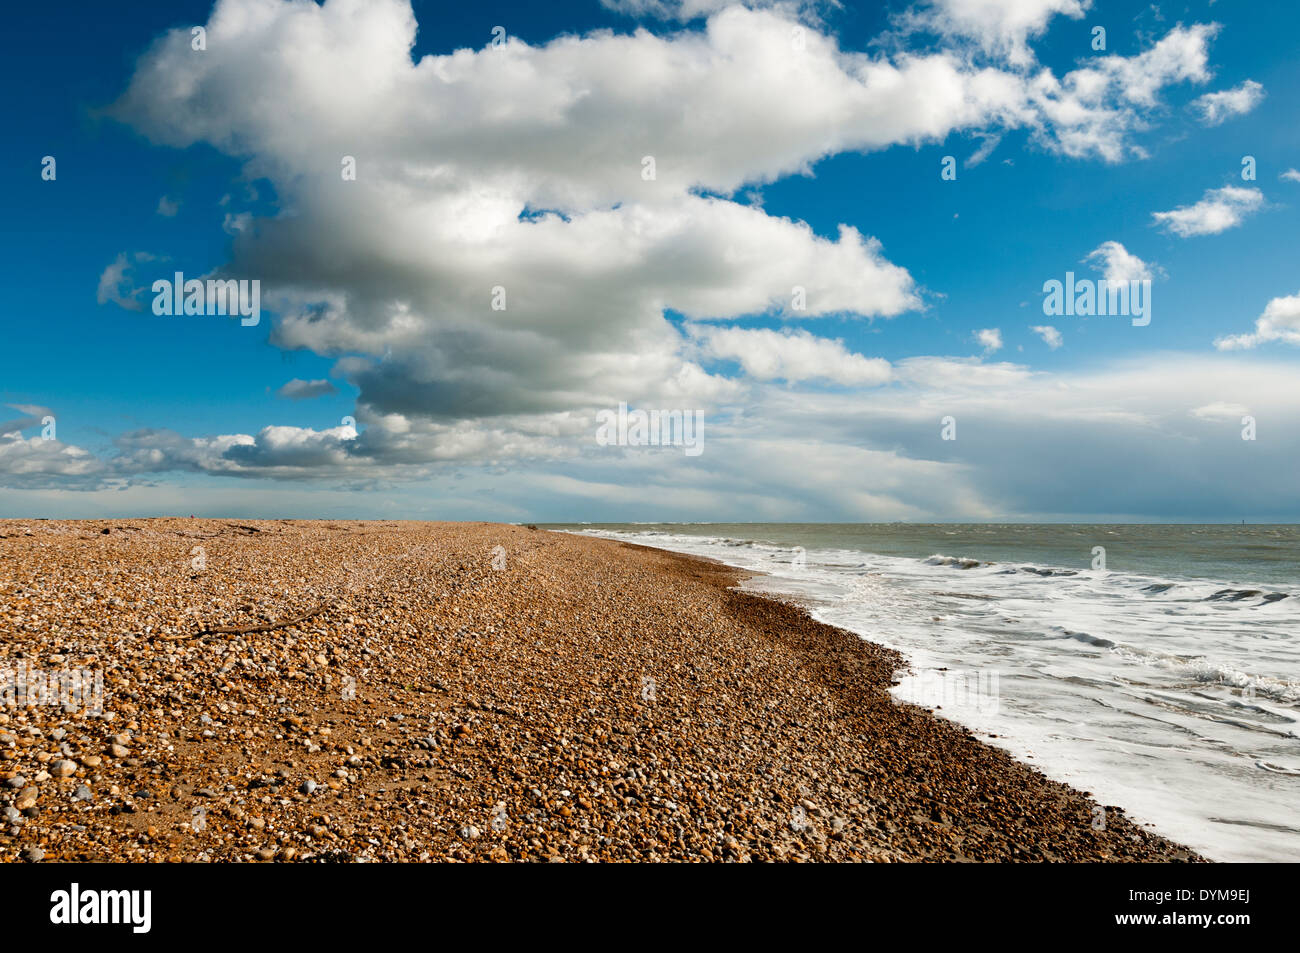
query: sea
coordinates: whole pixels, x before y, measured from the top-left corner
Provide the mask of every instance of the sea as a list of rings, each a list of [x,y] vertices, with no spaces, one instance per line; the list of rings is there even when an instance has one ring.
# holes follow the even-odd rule
[[[551,524],[559,529],[703,556],[764,574],[742,583],[742,588],[798,601],[816,618],[902,652],[910,664],[894,694],[962,724],[1050,776],[1092,794],[1099,804],[1120,806],[1133,819],[1218,861],[1300,861],[1300,525],[911,524],[644,523],[640,524]]]

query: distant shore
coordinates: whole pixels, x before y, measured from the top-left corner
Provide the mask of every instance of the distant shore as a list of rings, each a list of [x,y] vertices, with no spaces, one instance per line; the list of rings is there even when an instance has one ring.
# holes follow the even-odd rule
[[[0,860],[290,861],[329,860],[581,861],[585,860],[1180,861],[1202,859],[926,711],[894,702],[888,690],[902,661],[899,654],[813,620],[802,609],[731,589],[743,573],[712,562],[628,544],[499,524],[269,520],[132,519],[97,521],[0,521],[0,682],[21,669],[27,682],[92,671],[102,684],[102,716],[88,711],[94,692],[66,698],[77,714],[28,693],[22,704],[0,700]]]

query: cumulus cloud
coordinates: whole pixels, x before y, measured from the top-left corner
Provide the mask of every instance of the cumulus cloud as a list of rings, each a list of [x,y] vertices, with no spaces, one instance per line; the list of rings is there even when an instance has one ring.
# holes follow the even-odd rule
[[[860,53],[805,24],[805,49],[792,57],[793,8],[718,10],[709,2],[622,4],[681,21],[712,12],[703,30],[577,35],[410,59],[417,22],[405,2],[219,0],[208,22],[208,50],[192,54],[188,27],[165,35],[146,53],[112,114],[157,142],[182,149],[203,142],[246,163],[245,177],[270,179],[284,215],[222,207],[233,250],[224,272],[258,278],[277,317],[272,343],[336,358],[336,374],[359,388],[356,430],[268,426],[253,434],[187,435],[148,429],[121,435],[98,480],[174,472],[264,480],[446,481],[473,468],[476,484],[538,511],[563,499],[606,500],[628,519],[627,500],[668,500],[715,520],[720,499],[746,518],[974,518],[1039,511],[1062,496],[1042,469],[1011,472],[1024,459],[1007,448],[1036,438],[1050,449],[1071,433],[1093,457],[1068,454],[1101,487],[1098,459],[1132,459],[1132,448],[1182,452],[1179,440],[1147,440],[1166,402],[1182,424],[1209,425],[1186,412],[1208,398],[1162,378],[1157,407],[1144,406],[1134,369],[1055,379],[1011,363],[926,355],[889,363],[802,328],[774,331],[736,326],[757,313],[805,323],[894,318],[924,307],[907,262],[892,262],[865,222],[824,233],[732,199],[838,153],[937,142],[955,132],[979,136],[989,149],[1016,128],[1057,154],[1115,162],[1141,153],[1138,137],[1161,112],[1163,90],[1178,82],[1204,83],[1213,25],[1178,26],[1136,57],[1098,56],[1065,75],[1032,68],[1021,51],[1058,14],[1076,19],[1087,3],[938,3],[946,46],[927,52]],[[594,412],[620,402],[707,409],[707,448],[699,463],[594,444]],[[938,419],[953,412],[962,420],[962,441],[939,442]],[[793,388],[803,382],[837,383],[854,393]],[[356,157],[356,181],[340,178],[342,156]],[[986,36],[973,26],[980,7],[995,26]],[[1077,507],[1112,507],[1111,498],[1083,496]],[[684,334],[665,313],[685,315]],[[1141,504],[1132,493],[1112,505]],[[735,378],[716,365],[739,364]]]
[[[840,51],[834,38],[810,30],[803,56],[790,55],[791,22],[778,12],[730,8],[712,16],[703,32],[569,35],[535,47],[513,38],[501,47],[409,59],[417,23],[408,4],[394,0],[331,0],[323,5],[221,0],[207,24],[210,58],[191,57],[188,29],[171,32],[146,55],[114,113],[159,141],[181,147],[201,140],[238,155],[255,154],[272,178],[307,173],[335,184],[339,167],[321,168],[320,155],[357,155],[357,193],[377,181],[408,194],[483,193],[471,210],[485,214],[520,207],[575,209],[657,199],[695,187],[728,194],[743,185],[806,170],[815,160],[835,152],[940,138],[953,129],[974,127],[1022,109],[1023,92],[1016,77],[969,69],[953,56],[906,57],[898,63]],[[642,179],[642,157],[656,158],[656,179]],[[309,50],[311,55],[289,58],[272,54],[286,48]],[[301,117],[292,130],[280,119],[287,109]]]
[[[1104,242],[1085,257],[1083,261],[1102,273],[1104,279],[1110,282],[1123,282],[1154,279],[1159,273],[1159,269],[1145,262],[1137,256],[1129,252],[1121,243],[1112,240]]]
[[[1166,84],[1201,80],[1212,26],[1179,27],[1135,58],[1103,57],[1066,76],[973,65],[963,50],[873,55],[841,49],[836,39],[808,26],[800,55],[790,55],[794,16],[788,8],[719,10],[700,31],[562,36],[537,47],[513,38],[501,46],[410,59],[417,23],[408,2],[333,0],[320,4],[219,0],[207,24],[208,50],[194,57],[187,28],[166,34],[146,53],[112,114],[160,143],[183,148],[202,141],[247,161],[246,177],[267,177],[290,214],[269,218],[225,210],[234,252],[225,272],[261,278],[264,303],[278,314],[271,342],[338,358],[337,372],[360,390],[358,411],[446,424],[578,411],[618,402],[681,400],[700,407],[726,396],[732,383],[702,370],[664,314],[671,309],[695,321],[731,320],[765,312],[798,321],[825,316],[893,317],[922,307],[915,281],[873,237],[845,225],[832,238],[729,197],[786,175],[805,173],[827,155],[939,140],[954,132],[1024,128],[1057,152],[1116,161],[1133,152],[1131,139]],[[355,182],[340,177],[342,156],[356,158]],[[789,306],[795,285],[806,291],[806,309]],[[1007,23],[1034,25],[1017,13]]]
[[[1052,350],[1060,348],[1063,343],[1063,337],[1059,330],[1052,326],[1032,326],[1031,330],[1040,336],[1046,345]]]
[[[1266,95],[1262,84],[1252,80],[1247,80],[1239,86],[1225,90],[1205,94],[1191,102],[1191,108],[1199,113],[1201,121],[1208,126],[1216,126],[1233,117],[1247,114],[1257,106]]]
[[[1183,237],[1217,234],[1240,224],[1250,214],[1260,209],[1264,204],[1263,194],[1259,189],[1235,186],[1226,186],[1222,188],[1207,190],[1200,201],[1190,206],[1181,206],[1169,211],[1153,213],[1153,220],[1174,234]]]
[[[844,385],[870,386],[887,382],[892,374],[889,362],[878,358],[870,358],[848,351],[842,341],[817,337],[806,331],[747,330],[735,327],[692,329],[699,341],[701,353],[707,358],[736,361],[749,377],[762,381],[781,379],[793,384],[801,381],[821,379]]]
[[[296,378],[287,382],[277,390],[276,395],[281,398],[296,400],[312,399],[337,393],[337,388],[329,381],[325,379],[320,379],[308,381]]]
[[[1300,182],[1300,170],[1291,167],[1279,175],[1280,180],[1294,182]]]
[[[84,449],[55,440],[47,440],[40,436],[25,439],[18,431],[0,432],[0,471],[5,487],[36,488],[55,487],[67,489],[102,487],[106,467],[103,461]]]
[[[976,341],[984,350],[985,354],[989,354],[1001,349],[1003,345],[1000,329],[994,328],[977,330],[974,336]]]
[[[256,434],[228,434],[191,438],[167,429],[147,428],[122,434],[115,440],[116,454],[105,461],[111,472],[118,475],[181,472],[288,481],[335,481],[340,479],[410,481],[428,478],[440,464],[493,465],[562,458],[573,454],[572,441],[591,435],[593,414],[528,415],[498,418],[491,427],[468,421],[442,423],[395,414],[377,415],[360,409],[358,422],[365,430],[348,425],[325,429],[276,425],[264,427]]]
[[[361,467],[351,465],[350,445],[358,436],[353,427],[340,427],[319,431],[309,428],[267,426],[256,435],[234,434],[189,438],[168,430],[151,428],[122,434],[116,441],[119,454],[110,461],[115,471],[125,473],[159,473],[171,471],[210,473],[231,476],[263,475],[270,478],[289,479],[328,473],[335,479]]]
[[[1209,79],[1208,46],[1219,30],[1216,24],[1197,24],[1187,27],[1177,26],[1149,49],[1133,57],[1107,56],[1088,60],[1089,65],[1066,74],[1059,81],[1049,70],[1041,70],[1028,81],[1029,96],[1046,124],[1038,130],[1038,138],[1056,150],[1075,158],[1098,156],[1113,163],[1129,156],[1145,157],[1146,152],[1132,141],[1134,134],[1148,127],[1150,111],[1159,105],[1159,94],[1166,86],[1183,82],[1203,83]]]
[[[1300,346],[1300,292],[1295,295],[1274,298],[1268,302],[1263,313],[1256,321],[1254,332],[1222,337],[1215,340],[1215,347],[1220,350],[1238,350],[1254,348],[1260,344],[1276,341]]]

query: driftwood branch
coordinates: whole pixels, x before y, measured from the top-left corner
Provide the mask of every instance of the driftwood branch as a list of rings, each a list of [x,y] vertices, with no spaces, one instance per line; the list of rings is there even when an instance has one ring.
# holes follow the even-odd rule
[[[164,637],[168,640],[184,640],[212,634],[235,634],[239,635],[265,632],[288,627],[312,618],[330,607],[333,603],[323,603],[310,610],[294,617],[275,622],[257,625],[216,627],[204,627],[197,632],[187,635],[172,636]]]

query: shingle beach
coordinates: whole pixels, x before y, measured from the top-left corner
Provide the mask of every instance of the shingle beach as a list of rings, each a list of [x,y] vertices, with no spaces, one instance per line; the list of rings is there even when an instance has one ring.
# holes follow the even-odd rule
[[[1161,861],[1202,859],[1105,807],[1103,830],[1094,802],[924,709],[895,702],[888,691],[903,660],[897,653],[811,619],[801,608],[732,589],[743,574],[716,563],[622,543],[498,524],[144,519],[93,521],[0,520],[0,683],[11,682],[0,705],[0,861],[100,861]],[[31,686],[82,671],[101,674],[68,704]]]

